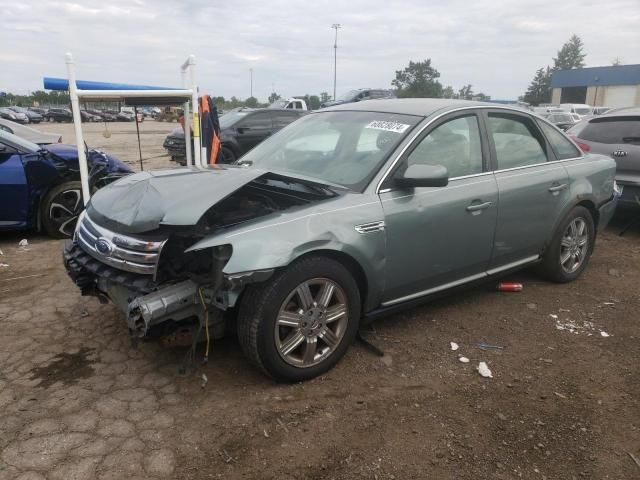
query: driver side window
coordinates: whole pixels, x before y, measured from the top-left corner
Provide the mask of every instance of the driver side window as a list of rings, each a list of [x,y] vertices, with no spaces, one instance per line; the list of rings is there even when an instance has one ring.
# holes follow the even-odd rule
[[[411,152],[406,160],[406,167],[416,164],[431,165],[441,165],[447,168],[449,179],[483,172],[483,161],[481,141],[477,115],[467,115],[450,120],[438,126],[427,135],[420,142]]]

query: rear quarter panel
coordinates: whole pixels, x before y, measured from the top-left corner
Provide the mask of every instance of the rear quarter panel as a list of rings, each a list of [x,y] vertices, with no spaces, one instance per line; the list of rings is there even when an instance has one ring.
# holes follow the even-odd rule
[[[614,185],[616,170],[616,162],[610,157],[598,154],[588,154],[581,158],[565,162],[565,167],[567,171],[569,182],[569,202],[565,207],[563,213],[558,220],[558,223],[576,205],[582,202],[589,202],[596,210],[613,198],[614,190]],[[595,221],[597,226],[598,221],[596,217]]]

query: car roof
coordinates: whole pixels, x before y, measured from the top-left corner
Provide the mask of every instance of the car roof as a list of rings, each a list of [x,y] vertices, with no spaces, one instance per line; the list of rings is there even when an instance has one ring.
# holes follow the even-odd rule
[[[640,115],[640,107],[623,107],[625,108],[616,109],[613,111],[609,111],[604,114],[599,116],[601,118],[607,118],[617,116],[633,116]]]
[[[403,114],[427,117],[436,112],[443,112],[465,107],[471,107],[478,106],[487,107],[504,108],[503,106],[491,103],[462,100],[431,98],[404,98],[400,99],[391,99],[367,100],[362,102],[342,104],[325,108],[321,111],[372,111],[377,112]],[[518,111],[522,110],[512,109]]]

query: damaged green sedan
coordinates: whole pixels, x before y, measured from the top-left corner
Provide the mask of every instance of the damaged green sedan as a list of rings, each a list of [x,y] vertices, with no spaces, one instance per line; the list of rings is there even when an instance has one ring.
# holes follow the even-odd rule
[[[343,356],[363,322],[425,300],[456,287],[536,264],[541,273],[553,281],[566,282],[576,279],[587,266],[597,232],[607,224],[616,206],[615,163],[609,156],[584,155],[569,138],[546,121],[522,111],[483,103],[429,99],[371,100],[329,108],[301,118],[250,151],[234,165],[144,172],[123,178],[96,193],[80,219],[73,239],[65,245],[64,258],[68,273],[83,293],[113,302],[125,313],[132,338],[196,336],[205,329],[215,339],[235,325],[244,354],[262,371],[279,381],[302,381],[326,372]]]

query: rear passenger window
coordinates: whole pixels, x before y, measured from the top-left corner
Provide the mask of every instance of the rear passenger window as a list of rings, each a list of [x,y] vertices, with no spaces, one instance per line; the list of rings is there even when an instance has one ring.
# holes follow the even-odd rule
[[[539,122],[545,135],[551,146],[558,160],[580,157],[581,153],[563,134],[553,127],[543,122]]]
[[[547,161],[546,146],[544,139],[532,119],[518,115],[503,113],[489,113],[488,129],[493,139],[496,153],[498,170],[513,168],[543,163]]]

